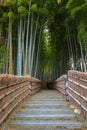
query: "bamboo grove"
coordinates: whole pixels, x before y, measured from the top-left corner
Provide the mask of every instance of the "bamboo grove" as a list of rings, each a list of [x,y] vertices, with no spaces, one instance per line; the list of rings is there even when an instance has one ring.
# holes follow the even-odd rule
[[[87,0],[0,0],[0,73],[5,73],[21,75],[26,75],[28,74],[38,78],[48,80],[52,80],[67,72],[69,69],[78,70],[85,72],[87,71]]]

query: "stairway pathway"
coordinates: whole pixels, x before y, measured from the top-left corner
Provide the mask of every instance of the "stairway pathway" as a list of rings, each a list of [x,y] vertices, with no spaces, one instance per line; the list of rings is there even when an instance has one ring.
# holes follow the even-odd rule
[[[9,125],[8,126],[7,130],[82,130],[82,123],[77,119],[75,114],[69,109],[69,104],[63,96],[55,90],[42,90],[35,95],[30,98],[29,99],[28,103],[19,111],[16,114],[12,120],[11,120]]]

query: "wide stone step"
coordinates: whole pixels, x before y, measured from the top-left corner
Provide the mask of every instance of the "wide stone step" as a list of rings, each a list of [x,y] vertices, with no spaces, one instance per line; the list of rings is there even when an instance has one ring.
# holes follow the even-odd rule
[[[49,95],[45,96],[36,96],[31,98],[33,99],[37,99],[35,98],[41,99],[39,98],[43,99],[43,100],[48,98],[49,99],[55,99],[55,98],[59,99],[64,98],[62,96],[58,96],[54,95],[52,96]]]
[[[28,100],[32,102],[38,102],[36,101],[41,102],[45,101],[43,102],[47,101],[45,102],[49,101],[53,101],[51,102],[58,101],[67,101],[64,99],[43,99],[45,100],[41,99],[30,99],[32,100]]]
[[[48,101],[66,101],[66,99],[64,98],[44,98],[44,99],[40,97],[38,98],[32,98],[28,100],[31,101],[45,101],[43,102]]]
[[[47,120],[49,121],[45,120],[29,120],[31,121],[25,120],[16,120],[18,121],[13,121],[15,122],[11,123],[10,128],[7,129],[10,130],[82,130],[81,126],[82,128],[82,123],[74,121],[71,121],[67,120],[69,121],[61,120],[57,121],[59,120]]]
[[[36,96],[40,95],[38,96],[42,95],[40,96],[49,96],[47,95],[52,96],[52,95],[55,96],[53,95],[58,96],[56,95],[60,96],[64,96],[60,94],[62,93],[58,92],[60,93],[55,92],[51,92],[53,93],[47,91],[47,92],[48,93],[44,92],[39,91],[41,92],[37,94],[39,95],[36,95],[35,93],[35,97]]]
[[[31,95],[30,99],[36,99],[34,100],[38,99],[42,99],[44,100],[47,99],[64,99],[64,97],[62,96],[57,96],[53,95],[55,96],[45,95],[47,96],[36,96],[32,97]]]
[[[43,95],[40,95],[32,97],[32,100],[34,97],[34,99],[38,98],[38,99],[42,98],[44,101],[44,98],[58,98],[56,99],[60,98],[63,98],[63,96],[61,96],[57,95],[59,96],[55,95],[51,96],[53,95],[47,95],[41,96]]]
[[[23,113],[25,114],[21,113],[16,115],[15,114],[15,118],[19,120],[19,119],[22,120],[35,120],[33,119],[38,120],[63,120],[61,119],[65,120],[69,120],[67,119],[73,120],[75,116],[74,114],[55,114],[57,113],[53,114],[44,114],[46,113],[42,114],[39,113],[35,114],[30,114],[26,113],[28,114]]]
[[[25,107],[26,109],[26,107],[31,108],[60,108],[61,107],[62,108],[67,107],[67,103],[63,103],[59,104],[61,103],[53,104],[45,104],[41,103],[43,104],[26,104]]]
[[[62,97],[64,96],[60,94],[62,93],[52,92],[52,93],[48,91],[46,92],[47,91],[43,92],[39,91],[41,92],[37,94],[39,95],[34,95],[34,97],[39,97],[39,96],[43,97],[47,96],[48,98],[48,96],[53,97]]]
[[[24,108],[26,109],[22,109],[17,113],[20,114],[18,113],[22,113],[35,114],[33,113],[39,114],[37,113],[42,114],[42,113],[45,114],[56,114],[54,113],[59,114],[71,114],[71,111],[67,109],[59,109],[61,108],[56,109],[52,108],[54,109],[50,108],[43,108],[45,109],[41,108]]]
[[[41,100],[35,101],[37,100],[30,100],[32,101],[29,103],[33,104],[37,104],[35,103],[40,104],[42,104],[40,103],[45,104],[55,104],[59,103],[57,104],[61,103],[59,104],[63,103],[67,103],[68,104],[68,102],[66,102],[66,101],[62,99],[63,100],[56,100],[58,101],[52,100],[53,101],[49,100],[44,100],[46,101]]]
[[[42,98],[43,100],[47,98],[53,99],[51,98],[58,98],[56,99],[61,98],[65,97],[62,95],[55,94],[57,95],[51,94],[50,95],[48,94],[44,95],[46,94],[42,95],[36,95],[33,97],[32,95],[31,98],[34,99],[38,98],[38,99]]]

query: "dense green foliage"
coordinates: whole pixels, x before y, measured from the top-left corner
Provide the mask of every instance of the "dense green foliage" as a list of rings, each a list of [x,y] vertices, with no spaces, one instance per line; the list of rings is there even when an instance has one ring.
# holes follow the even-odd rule
[[[67,70],[72,69],[83,71],[87,71],[87,1],[85,0],[11,0],[3,0],[5,1],[0,3],[0,39],[4,38],[4,42],[6,40],[7,48],[6,45],[1,45],[1,44],[5,44],[1,40],[0,49],[0,67],[1,73],[5,73],[5,71],[3,71],[3,63],[5,67],[9,65],[12,70],[11,72],[16,73],[17,71],[17,59],[18,45],[18,41],[22,42],[21,43],[22,57],[22,62],[19,64],[22,64],[21,69],[22,67],[22,74],[26,74],[26,72],[31,73],[32,76],[36,76],[36,77],[49,80],[54,79],[61,75],[68,72],[67,71]],[[29,69],[25,70],[26,66],[30,66]],[[25,60],[30,59],[27,63]],[[6,51],[8,47],[9,51]],[[29,55],[32,58],[28,58]],[[8,62],[5,62],[7,58]],[[32,62],[31,65],[29,62]],[[8,54],[5,53],[8,52]],[[10,72],[9,69],[8,72]],[[10,58],[7,57],[9,56]]]

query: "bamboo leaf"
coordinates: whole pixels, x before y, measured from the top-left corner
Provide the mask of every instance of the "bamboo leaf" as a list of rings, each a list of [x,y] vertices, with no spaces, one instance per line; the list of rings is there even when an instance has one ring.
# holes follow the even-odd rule
[[[24,6],[20,6],[19,8],[18,6],[18,12],[21,16],[25,16],[28,12],[28,11]]]
[[[13,18],[14,17],[14,13],[12,12],[8,12],[7,16]]]
[[[31,7],[32,10],[36,12],[38,11],[38,7],[37,4],[33,4]]]

